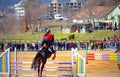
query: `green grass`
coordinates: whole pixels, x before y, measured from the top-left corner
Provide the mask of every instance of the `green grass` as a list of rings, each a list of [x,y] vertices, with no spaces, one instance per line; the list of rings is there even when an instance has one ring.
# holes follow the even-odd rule
[[[104,38],[109,36],[110,37],[114,37],[112,36],[116,35],[120,37],[120,32],[118,31],[111,31],[107,30],[109,31],[103,30],[98,30],[91,33],[81,34],[78,35],[77,33],[76,40],[80,40],[84,41],[93,40],[91,39],[96,40],[100,40],[104,39]]]
[[[81,40],[79,41],[84,41],[93,40],[91,39],[96,40],[100,40],[104,38],[109,36],[110,37],[114,37],[112,36],[116,35],[120,37],[120,31],[116,31],[104,30],[97,30],[91,33],[84,33],[86,34],[78,33],[74,33],[75,35],[75,39],[73,40],[77,41]],[[38,33],[31,34],[33,33],[29,32],[26,32],[28,33],[21,33],[13,35],[8,37],[8,40],[28,40],[37,41],[42,39],[44,33],[41,32],[39,36]],[[70,33],[64,33],[57,31],[53,32],[53,33],[55,37],[55,39],[59,40],[63,38],[67,38],[68,40],[68,35],[69,37]],[[4,38],[0,38],[4,40],[7,38],[2,37]]]

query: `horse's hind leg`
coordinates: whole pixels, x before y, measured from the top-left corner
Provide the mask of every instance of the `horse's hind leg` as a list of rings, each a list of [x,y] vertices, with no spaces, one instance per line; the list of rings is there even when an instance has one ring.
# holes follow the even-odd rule
[[[48,59],[43,59],[42,61],[42,65],[40,75],[40,77],[42,77],[42,73],[45,63],[46,65],[46,60]]]
[[[41,60],[39,58],[38,63],[38,77],[40,76],[40,70]]]

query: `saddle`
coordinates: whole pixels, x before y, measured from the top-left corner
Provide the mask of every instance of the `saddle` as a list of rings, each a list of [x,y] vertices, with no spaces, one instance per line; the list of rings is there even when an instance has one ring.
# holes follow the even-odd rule
[[[45,56],[47,49],[43,48],[43,49],[38,52],[38,53],[42,55],[42,57],[46,57]]]
[[[53,54],[47,49],[49,48],[43,48],[37,53],[40,55],[44,58],[48,58],[49,56],[49,55]]]

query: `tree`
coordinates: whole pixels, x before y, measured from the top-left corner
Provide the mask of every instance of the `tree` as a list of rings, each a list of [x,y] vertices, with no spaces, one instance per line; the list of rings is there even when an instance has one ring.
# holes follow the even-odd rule
[[[120,4],[120,0],[89,0],[84,4],[84,8],[96,6],[114,6],[118,4],[119,2]]]
[[[27,0],[25,4],[25,15],[28,26],[29,24],[28,28],[29,26],[29,31],[33,32],[31,33],[33,34],[35,30],[36,26],[37,28],[38,22],[38,18],[42,19],[41,20],[42,21],[40,26],[43,26],[41,25],[44,24],[44,21],[42,20],[43,16],[46,16],[44,15],[48,13],[47,12],[48,8],[47,9],[48,5],[47,4],[43,4],[40,2],[37,1],[39,0]],[[43,27],[41,27],[41,28],[42,28]]]
[[[1,19],[0,17],[0,36],[3,37],[1,36],[6,36],[6,37],[10,35],[14,34],[18,32],[22,32],[20,31],[23,30],[22,26],[17,24],[17,21],[15,16],[14,13],[5,12],[4,10],[4,15]],[[22,28],[22,29],[21,30],[21,28]]]
[[[27,32],[28,31],[28,27],[26,17],[24,20],[24,32]]]

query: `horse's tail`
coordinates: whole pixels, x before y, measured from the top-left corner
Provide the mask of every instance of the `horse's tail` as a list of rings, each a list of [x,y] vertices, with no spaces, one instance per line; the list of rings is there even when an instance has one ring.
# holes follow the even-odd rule
[[[37,60],[39,57],[39,51],[34,58],[31,65],[31,69],[32,69],[36,70],[37,66]]]
[[[36,70],[37,66],[36,60],[34,58],[32,62],[31,69],[32,69]]]

